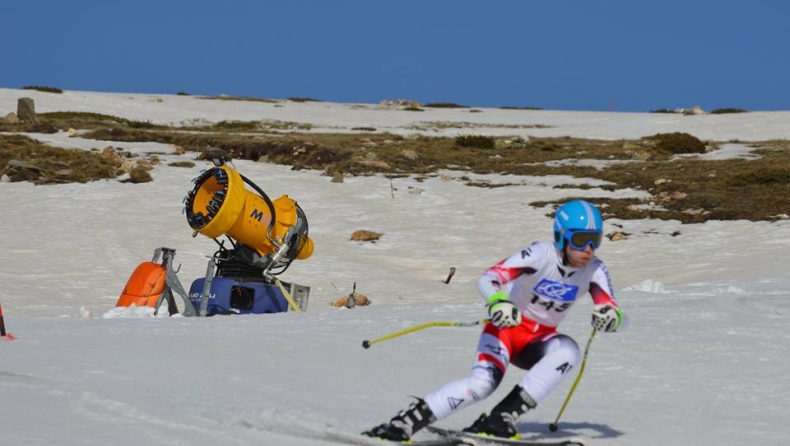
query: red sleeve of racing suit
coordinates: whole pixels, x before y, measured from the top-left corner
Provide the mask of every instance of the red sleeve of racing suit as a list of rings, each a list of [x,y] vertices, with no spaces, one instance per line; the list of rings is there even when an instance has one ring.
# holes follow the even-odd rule
[[[534,244],[517,252],[486,270],[478,281],[478,290],[485,301],[489,296],[501,290],[504,285],[514,280],[523,274],[534,274],[537,270],[534,266],[535,258],[540,253],[532,252],[538,250]]]
[[[604,304],[608,304],[618,308],[617,300],[615,300],[610,277],[608,270],[602,262],[598,261],[598,265],[596,270],[593,274],[590,284],[589,292],[595,305]]]

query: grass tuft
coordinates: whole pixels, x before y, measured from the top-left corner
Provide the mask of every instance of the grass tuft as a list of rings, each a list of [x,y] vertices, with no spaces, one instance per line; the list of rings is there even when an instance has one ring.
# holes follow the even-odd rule
[[[495,148],[496,144],[496,139],[490,136],[480,135],[460,135],[455,138],[455,142],[457,146],[464,147],[471,147],[487,149],[491,149]]]
[[[747,110],[736,108],[718,108],[720,109],[715,109],[709,112],[711,114],[726,114],[741,113],[745,113],[748,111]]]
[[[696,137],[687,133],[675,132],[673,133],[666,133],[658,134],[645,138],[646,139],[655,142],[655,148],[659,151],[674,154],[699,153],[705,153],[706,149],[706,145]]]
[[[423,104],[424,107],[429,108],[446,108],[450,109],[455,108],[470,108],[469,106],[448,102],[439,102],[437,103],[429,103]]]

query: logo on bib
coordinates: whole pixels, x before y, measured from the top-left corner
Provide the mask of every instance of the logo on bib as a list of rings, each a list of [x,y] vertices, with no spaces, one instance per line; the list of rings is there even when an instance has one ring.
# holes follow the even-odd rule
[[[577,286],[553,281],[547,279],[543,279],[535,286],[534,291],[536,295],[556,301],[568,302],[572,302],[576,300],[579,288]]]

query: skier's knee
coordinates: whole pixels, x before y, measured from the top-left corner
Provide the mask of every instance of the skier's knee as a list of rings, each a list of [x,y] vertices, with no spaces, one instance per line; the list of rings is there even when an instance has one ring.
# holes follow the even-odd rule
[[[581,357],[581,353],[578,345],[575,340],[565,335],[560,335],[557,339],[559,343],[557,350],[562,352],[570,363],[574,366],[580,362]]]
[[[475,393],[475,399],[480,400],[488,397],[494,392],[501,382],[504,374],[498,367],[491,365],[486,366],[478,365],[473,368],[469,382],[470,391]]]

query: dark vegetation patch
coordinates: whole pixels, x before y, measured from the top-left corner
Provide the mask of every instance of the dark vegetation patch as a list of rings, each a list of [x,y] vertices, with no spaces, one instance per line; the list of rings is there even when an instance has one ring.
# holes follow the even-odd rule
[[[496,141],[494,137],[482,135],[460,135],[455,138],[456,144],[460,147],[470,147],[486,149],[492,149],[496,146]]]
[[[195,167],[195,163],[190,161],[175,161],[177,162],[172,162],[167,164],[168,166],[177,167],[191,168]]]
[[[779,141],[767,144],[756,152],[762,158],[755,160],[738,159],[709,161],[692,158],[673,159],[674,154],[704,151],[704,143],[687,134],[656,135],[633,141],[611,141],[570,138],[531,138],[527,144],[490,148],[487,135],[468,147],[461,145],[453,138],[425,137],[408,138],[392,135],[350,135],[332,134],[250,138],[231,135],[213,135],[117,131],[102,138],[117,141],[151,140],[179,145],[189,150],[201,151],[210,146],[225,149],[232,157],[256,160],[264,156],[268,162],[290,165],[295,169],[318,169],[330,176],[337,172],[356,175],[387,173],[429,174],[441,169],[460,169],[481,174],[503,173],[534,176],[569,175],[578,178],[592,178],[614,183],[601,189],[631,188],[649,192],[654,198],[646,202],[639,199],[598,199],[612,216],[626,219],[641,218],[674,219],[689,223],[717,219],[773,220],[790,210],[790,183],[786,166],[790,166],[790,143]],[[646,160],[612,165],[604,169],[581,165],[547,166],[545,162],[569,159],[632,160],[639,154],[646,154]],[[405,148],[418,153],[418,160],[411,160],[400,155]],[[375,160],[381,163],[362,163],[363,160]],[[656,207],[642,206],[654,202]]]
[[[46,86],[24,86],[20,88],[23,90],[32,90],[51,93],[62,94],[63,90],[59,88]]]
[[[748,112],[747,110],[738,108],[718,108],[720,109],[715,109],[710,111],[709,113],[712,114],[725,114],[740,113],[744,113]]]
[[[475,129],[488,128],[511,129],[551,128],[551,126],[543,124],[508,124],[486,123],[479,123],[464,121],[419,121],[408,126],[408,128],[416,130],[426,130],[434,128],[441,129]]]
[[[214,127],[219,130],[238,131],[254,131],[259,129],[259,123],[254,121],[220,121],[215,124]]]
[[[716,143],[702,141],[686,133],[659,134],[636,140],[595,140],[565,137],[543,138],[494,137],[477,135],[465,135],[455,138],[419,136],[407,137],[383,133],[343,134],[316,134],[284,129],[272,135],[267,124],[229,121],[195,128],[176,128],[151,125],[104,115],[68,113],[64,114],[41,114],[42,124],[55,129],[76,128],[86,132],[81,136],[100,140],[126,142],[158,142],[180,146],[186,150],[203,153],[210,147],[220,148],[236,159],[262,160],[291,166],[295,169],[317,169],[327,174],[368,175],[380,173],[392,178],[409,174],[417,179],[437,175],[437,170],[452,169],[481,174],[504,174],[538,176],[561,175],[606,181],[606,186],[561,185],[571,197],[574,189],[600,189],[609,191],[630,188],[649,193],[650,199],[595,198],[590,200],[603,206],[605,215],[625,219],[674,219],[689,223],[710,220],[775,220],[790,212],[790,141],[753,142],[758,159],[701,160],[694,155],[716,148]],[[90,162],[77,157],[98,155],[83,151],[50,148],[20,136],[3,136],[0,140],[0,171],[13,158],[43,160],[50,158],[62,164],[44,168],[53,169],[68,164]],[[606,161],[610,166],[603,168],[574,163],[556,165],[558,161],[580,159]],[[468,185],[480,187],[513,187],[516,195],[520,183],[496,184],[467,180]],[[93,174],[73,181],[115,177],[107,164],[103,174]],[[4,131],[27,131],[24,123],[0,128]],[[64,152],[76,157],[74,161],[64,161]],[[29,147],[27,155],[18,151],[19,146]],[[532,203],[541,206],[549,203]]]
[[[29,180],[37,184],[68,183],[76,182],[83,183],[94,180],[116,178],[121,165],[117,159],[104,157],[98,153],[80,150],[75,150],[52,147],[21,135],[0,135],[0,173],[8,173],[10,169],[20,161],[29,166],[21,169],[14,169],[18,175],[25,177],[27,170],[30,176]]]
[[[90,129],[113,128],[122,127],[140,129],[163,130],[169,130],[173,127],[152,124],[150,121],[136,121],[104,114],[84,112],[68,112],[54,112],[42,113],[36,114],[40,122],[38,132],[36,129],[36,124],[25,123],[15,124],[5,124],[0,121],[0,131],[15,132],[25,132],[54,133],[60,130],[66,130],[70,128],[79,129]],[[47,131],[40,131],[43,129]]]
[[[202,96],[198,98],[202,99],[211,100],[236,101],[258,102],[271,103],[276,103],[280,101],[271,99],[251,97],[247,96],[238,96],[220,95],[218,96]]]
[[[275,120],[243,121],[228,120],[201,126],[182,126],[177,128],[167,125],[155,124],[148,121],[139,121],[96,113],[67,111],[63,112],[38,113],[39,123],[35,124],[23,122],[18,124],[10,124],[0,121],[0,131],[26,133],[54,133],[60,130],[74,129],[89,130],[140,129],[151,130],[195,132],[261,132],[310,130],[312,125],[308,123]]]
[[[304,103],[307,102],[321,102],[320,100],[307,97],[289,97],[288,100],[292,102]]]
[[[687,133],[674,132],[674,133],[655,134],[644,139],[654,142],[656,150],[671,154],[704,153],[706,150],[706,144],[694,136]]]
[[[710,111],[709,114],[724,114],[741,113],[745,113],[749,111],[743,109],[737,108],[719,108]],[[664,108],[652,110],[651,109],[650,113],[656,113],[677,114],[681,113],[677,110],[670,109]]]
[[[503,106],[499,109],[506,110],[542,110],[544,109],[540,107],[522,106]]]
[[[427,103],[423,104],[424,107],[429,108],[445,108],[449,109],[456,108],[470,108],[469,106],[463,105],[458,104],[450,102],[437,102],[435,103]]]

